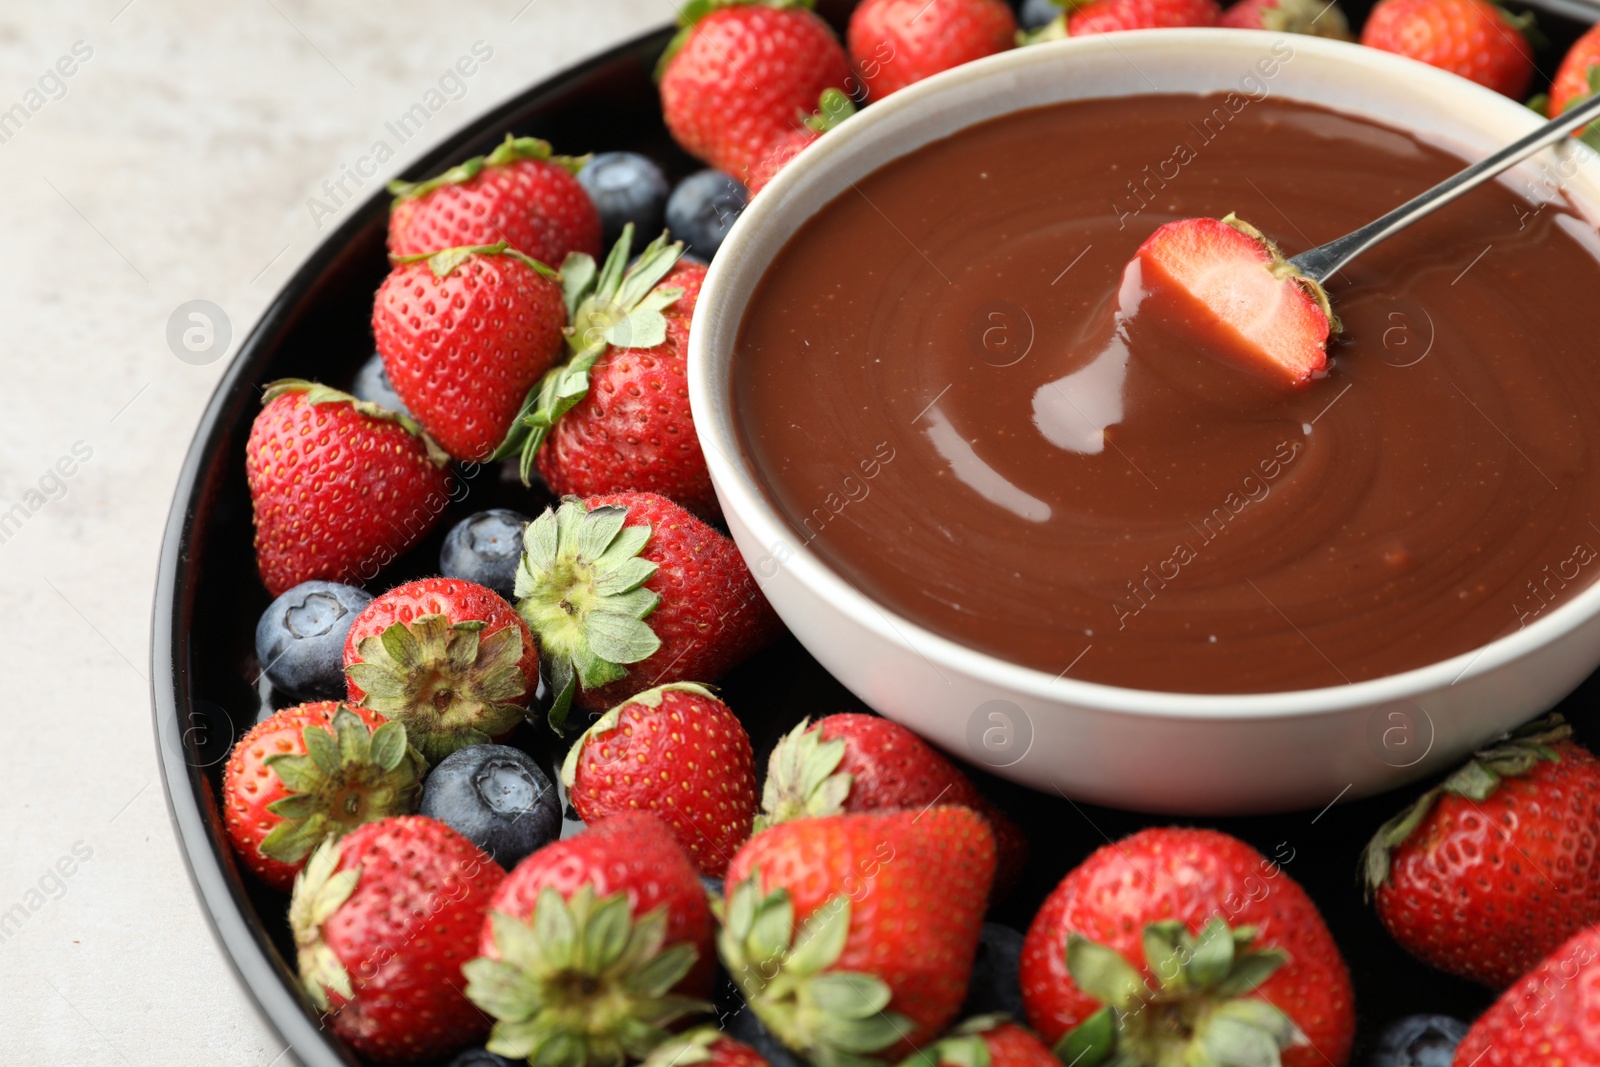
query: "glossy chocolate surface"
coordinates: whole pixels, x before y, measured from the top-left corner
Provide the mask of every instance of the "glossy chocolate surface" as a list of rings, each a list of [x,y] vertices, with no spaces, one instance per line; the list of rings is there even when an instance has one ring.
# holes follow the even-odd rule
[[[1361,257],[1328,284],[1342,326],[1325,378],[1290,392],[1219,360],[1205,325],[1164,299],[1145,301],[1129,258],[1156,227],[1175,218],[1238,213],[1294,254],[1353,229],[1459,169],[1460,156],[1373,122],[1282,99],[1157,95],[1076,102],[1024,111],[970,128],[884,166],[809,220],[770,265],[742,321],[732,379],[743,444],[797,538],[865,594],[924,627],[1010,661],[1084,680],[1176,692],[1256,692],[1337,685],[1415,668],[1470,650],[1539,618],[1599,575],[1594,503],[1600,498],[1600,376],[1595,373],[1593,305],[1600,290],[1600,237],[1565,201],[1554,172],[1532,193],[1526,173],[1484,188]]]

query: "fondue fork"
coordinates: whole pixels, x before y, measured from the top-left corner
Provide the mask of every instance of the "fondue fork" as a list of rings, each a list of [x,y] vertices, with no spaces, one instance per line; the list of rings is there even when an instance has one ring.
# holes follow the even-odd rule
[[[1344,236],[1290,258],[1288,262],[1319,285],[1361,253],[1546,147],[1600,117],[1600,93],[1596,93],[1518,140],[1464,169],[1375,220]]]

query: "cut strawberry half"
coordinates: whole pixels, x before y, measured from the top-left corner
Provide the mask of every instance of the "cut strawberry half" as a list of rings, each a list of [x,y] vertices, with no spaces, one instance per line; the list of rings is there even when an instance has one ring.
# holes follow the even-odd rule
[[[1184,219],[1163,225],[1140,247],[1136,255],[1141,264],[1145,291],[1164,290],[1181,300],[1193,302],[1203,321],[1215,323],[1219,350],[1245,366],[1255,368],[1288,385],[1302,385],[1326,371],[1326,339],[1340,328],[1322,286],[1292,265],[1260,231],[1230,214],[1222,219],[1202,218]]]

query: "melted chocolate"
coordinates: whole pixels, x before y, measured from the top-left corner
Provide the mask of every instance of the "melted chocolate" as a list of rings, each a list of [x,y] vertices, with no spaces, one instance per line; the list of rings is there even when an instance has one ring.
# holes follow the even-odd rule
[[[1239,213],[1293,254],[1352,230],[1462,167],[1461,157],[1379,124],[1278,99],[1157,95],[1040,107],[978,125],[886,165],[812,217],[772,262],[743,318],[732,380],[743,445],[796,538],[867,595],[928,629],[1014,662],[1080,679],[1173,692],[1253,692],[1337,685],[1417,667],[1472,649],[1540,617],[1600,574],[1595,504],[1600,498],[1600,394],[1593,307],[1600,284],[1600,238],[1552,186],[1530,201],[1500,183],[1479,190],[1359,258],[1327,286],[1343,325],[1325,378],[1290,393],[1215,359],[1206,328],[1155,300],[1128,315],[1144,296],[1127,262],[1156,226],[1176,218]]]

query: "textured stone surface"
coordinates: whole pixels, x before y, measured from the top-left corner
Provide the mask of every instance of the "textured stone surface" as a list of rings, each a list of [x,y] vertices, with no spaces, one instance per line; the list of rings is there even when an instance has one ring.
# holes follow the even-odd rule
[[[668,0],[485,0],[464,4],[396,0],[360,6],[296,0],[74,0],[0,6],[0,205],[5,251],[0,263],[0,514],[26,515],[20,527],[0,526],[0,600],[8,612],[0,654],[6,739],[0,753],[0,1057],[9,1063],[289,1065],[295,1056],[260,1019],[206,926],[180,857],[158,779],[146,681],[150,612],[160,537],[183,451],[225,362],[191,366],[175,358],[164,339],[168,316],[182,302],[203,297],[227,311],[236,344],[320,236],[305,201],[382,136],[384,122],[416,102],[478,40],[494,55],[366,187],[371,190],[453,129],[534,81],[673,15]],[[93,53],[59,82],[44,75],[78,42]],[[16,104],[41,104],[18,126],[3,115]]]

